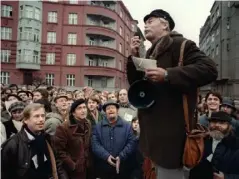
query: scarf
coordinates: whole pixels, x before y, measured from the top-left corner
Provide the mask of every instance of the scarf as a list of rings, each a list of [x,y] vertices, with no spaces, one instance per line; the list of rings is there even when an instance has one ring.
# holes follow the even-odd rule
[[[30,145],[33,151],[36,153],[37,157],[38,166],[37,170],[38,170],[40,175],[43,176],[45,175],[44,158],[44,156],[49,156],[49,152],[48,150],[45,136],[43,132],[40,132],[38,135],[33,133],[27,126],[28,125],[24,125],[24,129],[36,139],[32,140],[31,139]],[[51,166],[50,164],[47,168],[51,170],[52,170]],[[52,174],[52,171],[51,172]]]

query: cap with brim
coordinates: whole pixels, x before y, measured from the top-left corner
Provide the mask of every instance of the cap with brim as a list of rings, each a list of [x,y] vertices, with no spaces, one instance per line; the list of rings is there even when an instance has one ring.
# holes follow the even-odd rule
[[[11,96],[12,96],[16,97],[19,101],[23,101],[22,100],[18,95],[14,94],[8,94],[6,99],[7,99]]]
[[[107,106],[112,105],[116,106],[117,109],[119,109],[119,104],[113,101],[114,100],[110,100],[106,102],[103,106],[103,110],[105,113]]]
[[[222,106],[226,106],[230,107],[235,110],[236,110],[235,106],[228,102],[225,102],[220,105]]]
[[[68,101],[68,97],[65,95],[62,95],[55,97],[54,101],[55,103],[58,99],[63,98],[67,99]]]
[[[208,119],[209,123],[211,121],[216,121],[229,122],[229,124],[232,120],[232,118],[228,115],[229,114],[223,111],[218,111],[220,112],[214,112],[212,113],[210,118]]]
[[[175,23],[169,13],[161,9],[157,9],[153,11],[149,14],[144,17],[144,22],[146,22],[149,18],[154,17],[159,17],[165,19],[167,22],[168,20],[170,30],[172,31],[174,29],[175,25]]]

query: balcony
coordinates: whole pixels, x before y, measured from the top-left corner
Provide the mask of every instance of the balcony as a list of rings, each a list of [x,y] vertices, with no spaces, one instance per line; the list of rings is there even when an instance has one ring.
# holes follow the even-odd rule
[[[94,46],[98,46],[105,47],[109,48],[116,49],[116,43],[115,39],[112,38],[107,36],[96,34],[87,34],[86,36],[86,40],[85,44],[87,45]]]
[[[116,2],[114,1],[88,1],[88,4],[94,6],[99,6],[110,9],[110,10],[115,11],[116,11]]]
[[[98,26],[107,28],[111,29],[116,30],[116,21],[113,19],[109,17],[101,15],[89,14],[87,15],[87,19],[86,23],[87,25]]]
[[[25,69],[36,70],[40,70],[40,61],[36,58],[27,58],[23,56],[22,56],[18,57],[18,58],[16,62],[16,68],[19,69]]]
[[[107,56],[92,54],[86,54],[85,57],[85,66],[103,67],[111,68],[115,68],[115,58]]]
[[[113,77],[99,76],[87,75],[89,76],[84,76],[84,85],[87,86],[93,87],[94,89],[102,91],[103,90],[111,91],[115,90],[115,78]]]

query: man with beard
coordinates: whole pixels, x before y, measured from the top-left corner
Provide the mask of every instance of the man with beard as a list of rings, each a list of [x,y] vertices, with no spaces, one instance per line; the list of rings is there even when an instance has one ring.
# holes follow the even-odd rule
[[[226,113],[222,111],[218,112],[214,112],[209,119],[209,131],[210,137],[205,138],[204,145],[205,145],[203,157],[199,165],[194,168],[190,171],[190,179],[239,179],[239,141],[236,137],[232,131],[232,127],[231,122],[232,118]]]

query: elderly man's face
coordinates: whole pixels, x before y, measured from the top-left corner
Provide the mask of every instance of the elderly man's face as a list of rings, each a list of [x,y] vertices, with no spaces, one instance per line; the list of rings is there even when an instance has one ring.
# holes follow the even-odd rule
[[[144,34],[145,32],[145,37],[147,40],[152,41],[161,36],[162,36],[163,32],[165,31],[167,27],[167,23],[164,22],[157,17],[152,17],[148,19],[145,23],[145,27]]]
[[[228,135],[231,131],[232,127],[231,126],[228,122],[220,121],[211,121],[209,124],[209,126],[210,136],[216,140],[220,140],[227,136],[228,136]]]

